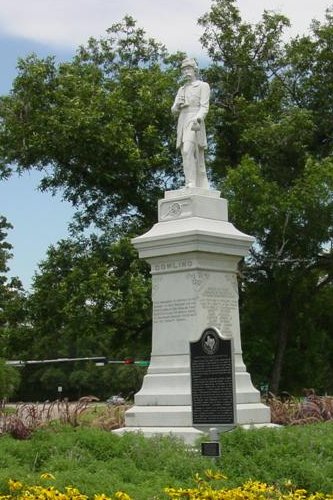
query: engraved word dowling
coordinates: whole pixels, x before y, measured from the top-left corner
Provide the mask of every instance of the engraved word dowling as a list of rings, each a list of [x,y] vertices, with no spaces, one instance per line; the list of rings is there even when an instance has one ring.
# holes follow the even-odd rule
[[[163,262],[159,264],[156,264],[152,266],[152,271],[155,272],[161,272],[166,271],[179,270],[183,269],[190,268],[193,266],[193,262],[190,260],[178,260],[180,261],[167,262]]]

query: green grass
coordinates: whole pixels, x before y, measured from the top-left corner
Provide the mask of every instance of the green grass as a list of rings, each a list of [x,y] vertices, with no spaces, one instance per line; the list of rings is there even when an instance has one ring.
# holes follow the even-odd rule
[[[219,461],[219,465],[231,480],[230,484],[239,484],[246,479],[250,478],[265,482],[282,484],[286,479],[291,479],[294,484],[309,491],[320,491],[328,493],[333,492],[333,422],[276,429],[263,429],[255,431],[246,431],[239,429],[235,432],[223,436],[223,456]]]
[[[194,473],[200,473],[209,468],[218,468],[228,476],[226,486],[236,486],[251,478],[270,483],[281,484],[289,478],[296,485],[311,491],[333,492],[333,422],[320,424],[276,429],[245,430],[239,429],[221,435],[222,455],[215,463],[196,452],[188,449],[179,441],[165,437],[153,439],[146,439],[140,435],[128,433],[121,437],[99,429],[79,427],[75,428],[56,425],[36,431],[30,440],[19,441],[7,436],[0,437],[0,490],[5,491],[8,478],[17,479],[31,484],[40,483],[39,475],[44,472],[50,472],[56,476],[55,486],[62,488],[67,485],[77,486],[84,494],[104,493],[110,495],[117,490],[124,490],[136,500],[145,500],[157,498],[163,499],[163,486],[192,486]]]

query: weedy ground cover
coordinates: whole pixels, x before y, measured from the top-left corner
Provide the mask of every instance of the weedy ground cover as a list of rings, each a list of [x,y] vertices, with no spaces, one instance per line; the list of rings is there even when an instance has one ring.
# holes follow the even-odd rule
[[[4,405],[0,408],[0,434],[8,433],[18,439],[27,439],[36,429],[47,426],[56,421],[62,424],[68,424],[74,427],[81,426],[91,426],[98,427],[105,430],[112,430],[124,426],[124,414],[130,405],[109,405],[97,403],[95,396],[88,396],[74,402],[69,402],[67,399],[50,402],[38,403],[18,403],[12,406]]]
[[[316,395],[314,389],[305,389],[306,394],[306,398],[296,398],[291,396],[286,392],[283,397],[278,398],[270,393],[266,398],[265,403],[270,406],[272,422],[281,425],[302,425],[312,423],[328,421],[333,419],[333,396],[322,396]]]
[[[221,435],[222,456],[215,462],[200,456],[199,452],[188,448],[180,441],[166,437],[146,440],[142,435],[128,433],[121,437],[97,428],[77,427],[56,423],[35,431],[28,440],[17,440],[6,434],[0,438],[0,491],[5,491],[8,479],[12,478],[30,484],[37,484],[41,473],[50,472],[56,477],[53,486],[62,490],[71,484],[90,497],[99,492],[111,496],[118,490],[126,491],[134,500],[144,500],[156,498],[166,498],[163,493],[164,487],[183,488],[192,488],[195,474],[203,475],[206,469],[221,470],[228,477],[223,482],[224,487],[236,488],[250,479],[282,487],[290,480],[296,488],[304,488],[310,492],[321,491],[325,493],[333,493],[333,422],[316,424],[275,429],[246,430],[238,429]]]

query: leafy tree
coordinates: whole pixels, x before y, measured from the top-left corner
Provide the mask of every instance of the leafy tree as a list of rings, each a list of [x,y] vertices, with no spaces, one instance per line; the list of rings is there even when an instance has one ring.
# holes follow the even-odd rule
[[[72,61],[57,66],[52,58],[41,60],[33,56],[19,62],[19,72],[10,95],[0,99],[0,164],[3,177],[9,176],[15,164],[19,172],[34,167],[44,171],[42,189],[63,189],[64,196],[82,211],[77,215],[78,228],[95,221],[102,228],[113,226],[112,237],[105,232],[104,243],[97,238],[63,241],[50,250],[36,277],[31,302],[31,319],[36,335],[31,345],[34,352],[70,355],[129,352],[140,338],[132,334],[138,324],[146,332],[149,280],[123,240],[116,241],[115,234],[133,234],[150,226],[156,217],[156,201],[164,189],[177,187],[180,177],[180,162],[175,150],[175,127],[169,110],[177,86],[179,54],[170,56],[160,44],[147,38],[131,18],[126,17],[123,22],[111,27],[106,38],[99,41],[91,39],[86,47],[81,47]],[[332,246],[332,154],[333,71],[331,52],[333,37],[333,13],[328,10],[324,23],[314,22],[308,35],[284,42],[282,36],[289,23],[287,17],[265,11],[256,26],[243,22],[235,0],[213,0],[211,10],[198,21],[204,30],[201,41],[212,61],[204,73],[212,88],[212,103],[208,126],[210,132],[209,157],[212,177],[230,203],[231,218],[238,228],[256,236],[256,243],[242,270],[241,300],[244,338],[249,365],[253,367],[257,380],[270,377],[271,389],[276,392],[281,384],[291,388],[313,381],[313,368],[318,369],[317,384],[324,389],[326,375],[332,371],[332,361],[326,351],[331,347],[331,309],[333,267]],[[302,352],[302,362],[295,362],[295,352]],[[145,351],[147,344],[143,334],[142,341]]]
[[[14,337],[22,339],[25,328],[24,322],[26,317],[25,300],[25,296],[20,281],[16,278],[7,278],[8,266],[8,262],[11,257],[12,246],[7,240],[7,231],[12,229],[12,225],[8,222],[4,216],[0,216],[0,348],[2,357],[0,360],[0,399],[7,398],[13,395],[19,384],[20,378],[18,371],[14,368],[5,364],[4,357],[10,358],[11,352],[10,346]]]
[[[291,189],[285,190],[273,182],[263,181],[259,167],[251,160],[245,159],[238,168],[230,172],[224,185],[236,225],[256,236],[256,243],[252,249],[250,258],[243,273],[246,284],[243,309],[244,320],[243,329],[245,337],[244,351],[253,355],[250,365],[254,365],[254,372],[266,380],[271,370],[271,385],[276,391],[282,376],[283,387],[291,390],[296,387],[301,390],[302,382],[294,383],[302,372],[303,386],[310,385],[313,380],[313,361],[316,357],[321,359],[321,372],[332,368],[326,356],[327,348],[330,344],[330,320],[324,328],[321,319],[323,297],[329,312],[331,295],[326,290],[332,288],[333,267],[332,254],[327,245],[332,236],[333,207],[332,203],[333,167],[331,158],[320,162],[308,161],[303,176],[298,178]],[[311,358],[305,363],[304,354],[300,361],[301,369],[295,361],[295,343],[306,345],[306,350]],[[329,390],[328,381],[321,378],[319,388]],[[322,341],[318,344],[316,336],[322,336]],[[283,360],[287,375],[283,376]]]
[[[5,360],[0,359],[0,400],[6,399],[12,396],[17,388],[20,382],[20,376],[18,370],[11,366],[5,364]]]
[[[123,360],[127,357],[145,359],[149,356],[151,335],[151,288],[149,274],[145,263],[138,260],[134,249],[129,240],[124,238],[115,242],[112,235],[104,234],[100,236],[80,237],[60,241],[57,245],[49,248],[46,259],[39,265],[39,272],[35,275],[28,304],[31,326],[34,333],[34,338],[31,344],[31,356],[35,359],[54,359],[60,357],[81,357],[104,356],[110,359]],[[30,371],[26,378],[27,391],[32,391],[32,381],[37,377],[41,382],[41,397],[45,397],[52,388],[47,386],[50,379],[55,388],[55,379],[59,379],[69,395],[78,395],[78,391],[82,394],[86,391],[99,395],[111,391],[105,381],[105,376],[100,373],[106,369],[93,366],[89,369],[81,364],[70,368],[62,366],[42,368],[40,366]],[[83,369],[86,373],[85,377],[79,377]],[[133,370],[133,383],[136,383],[136,375]],[[125,388],[132,383],[130,376]]]
[[[63,240],[55,247],[50,247],[47,253],[47,259],[41,263],[33,282],[29,305],[31,320],[35,333],[34,349],[35,355],[49,357],[111,356],[122,346],[126,344],[127,355],[133,355],[132,351],[139,338],[145,344],[145,337],[150,326],[150,286],[149,277],[144,264],[136,259],[135,252],[129,241],[124,239],[114,243],[104,235],[99,238],[93,236],[76,240]]]
[[[29,326],[26,321],[27,316],[26,301],[26,295],[23,289],[22,284],[18,278],[9,278],[8,273],[9,269],[8,262],[12,256],[12,246],[7,240],[8,230],[12,229],[12,225],[7,221],[5,217],[0,216],[0,342],[1,356],[10,359],[17,356],[18,354],[22,355],[25,348],[30,344],[31,338],[31,332]]]
[[[250,366],[254,367],[257,379],[270,377],[271,390],[277,392],[282,380],[284,387],[293,388],[301,383],[297,376],[301,363],[295,363],[295,351],[299,345],[308,346],[313,359],[319,359],[330,343],[330,328],[319,329],[320,311],[313,306],[320,303],[323,297],[331,297],[326,291],[331,288],[333,275],[332,235],[333,227],[333,166],[331,157],[332,109],[330,102],[332,94],[326,100],[332,69],[327,46],[333,35],[333,20],[329,11],[323,25],[314,22],[311,35],[283,44],[281,36],[284,28],[288,26],[288,20],[280,15],[264,12],[262,19],[257,25],[252,26],[242,21],[234,0],[215,0],[210,11],[199,20],[204,29],[202,41],[213,61],[206,73],[214,88],[212,120],[216,123],[212,139],[215,155],[212,161],[216,179],[227,174],[221,189],[230,203],[231,216],[238,228],[255,236],[256,241],[243,273],[243,328]],[[313,381],[311,361],[308,356],[306,369],[302,368],[303,384]],[[319,332],[322,342],[308,342]],[[320,372],[332,369],[325,355],[327,365]],[[325,386],[323,376],[320,381],[320,388]]]
[[[173,119],[170,110],[179,72],[175,68],[180,55],[170,56],[162,45],[151,39],[147,39],[143,30],[138,28],[131,17],[125,17],[123,22],[113,25],[107,32],[107,37],[98,41],[92,38],[86,47],[81,47],[72,61],[56,65],[53,57],[40,59],[33,55],[19,61],[18,72],[10,95],[2,97],[0,101],[0,164],[3,176],[7,177],[15,164],[19,172],[32,168],[36,168],[46,173],[41,182],[42,189],[62,189],[63,197],[82,209],[80,221],[84,224],[114,220],[133,224],[137,220],[149,224],[156,218],[155,203],[167,186],[174,186],[179,181],[180,163],[176,157]]]
[[[216,179],[219,183],[221,174],[225,175],[227,168],[237,166],[244,155],[249,153],[248,147],[254,143],[252,139],[247,140],[248,132],[262,128],[264,122],[271,114],[272,118],[279,110],[279,99],[280,87],[272,82],[272,76],[278,70],[283,52],[281,38],[283,31],[289,24],[288,19],[282,15],[274,14],[265,11],[261,21],[255,27],[242,21],[235,0],[217,0],[212,2],[211,10],[199,19],[199,24],[205,29],[200,41],[213,62],[206,70],[206,77],[212,86],[212,104],[209,116],[213,131],[212,144],[213,155],[212,164]]]

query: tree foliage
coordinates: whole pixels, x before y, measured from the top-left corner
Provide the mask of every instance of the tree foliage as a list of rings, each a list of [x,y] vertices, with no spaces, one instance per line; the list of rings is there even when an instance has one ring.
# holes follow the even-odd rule
[[[331,344],[329,320],[324,330],[321,317],[324,297],[326,307],[329,311],[332,298],[333,261],[329,245],[332,234],[333,208],[332,204],[333,164],[330,158],[318,162],[309,159],[302,174],[289,189],[281,188],[276,182],[265,180],[261,174],[259,166],[252,160],[245,158],[237,169],[231,170],[225,182],[224,187],[236,225],[257,237],[243,273],[244,281],[246,285],[243,309],[243,331],[245,339],[244,351],[250,355],[250,364],[263,380],[271,376],[271,383],[276,392],[282,380],[284,388],[300,390],[311,383],[313,376],[309,367],[313,367],[313,361],[317,358],[318,371],[324,374],[331,365],[326,363],[326,368],[320,366],[327,358],[327,349]],[[304,356],[295,363],[295,345],[302,345],[309,363],[304,364]],[[331,386],[325,375],[317,378],[317,386],[322,390],[329,390]],[[282,377],[284,359],[286,375]],[[322,337],[320,343],[315,335]],[[327,294],[327,288],[332,292]]]
[[[44,359],[94,357],[104,356],[110,360],[123,360],[127,358],[149,359],[151,334],[150,280],[145,264],[137,259],[134,249],[128,240],[124,238],[116,242],[105,235],[98,237],[93,235],[89,237],[79,237],[61,241],[56,245],[49,248],[46,259],[41,263],[34,279],[28,305],[30,322],[34,335],[30,348],[30,359]],[[84,390],[97,394],[106,396],[114,385],[111,380],[105,380],[113,369],[104,369],[77,364],[67,367],[63,366],[39,367],[29,370],[29,391],[33,391],[32,380],[40,379],[40,391],[46,395],[51,387],[63,386],[68,395],[84,395]],[[122,382],[117,390],[130,391],[131,380],[137,387],[135,369],[126,372],[132,375],[127,382]],[[86,376],[80,376],[81,370],[86,370]],[[119,372],[114,376],[119,379]],[[96,374],[102,371],[104,375]]]
[[[122,22],[114,25],[107,31],[107,38],[99,40],[90,39],[88,45],[79,49],[72,61],[56,65],[54,58],[39,59],[34,54],[18,62],[18,72],[10,95],[0,98],[0,163],[5,177],[16,164],[19,172],[32,168],[37,168],[45,173],[41,183],[43,189],[61,189],[65,198],[82,211],[80,220],[84,223],[109,221],[119,216],[133,223],[134,216],[146,223],[155,220],[154,202],[167,186],[171,186],[178,182],[179,164],[175,158],[173,122],[170,112],[178,71],[176,64],[180,56],[170,56],[162,45],[151,39],[147,39],[143,30],[137,27],[132,18],[126,16]]]
[[[16,167],[19,172],[33,168],[43,171],[42,189],[63,190],[63,196],[79,209],[77,218],[79,229],[93,222],[105,230],[101,237],[76,237],[60,242],[50,249],[35,278],[29,305],[30,322],[35,335],[33,341],[24,344],[32,355],[75,356],[148,353],[149,335],[149,280],[146,269],[136,259],[128,241],[120,236],[142,232],[156,220],[156,201],[166,189],[177,187],[181,178],[180,160],[175,150],[175,126],[170,111],[179,76],[178,65],[181,54],[170,55],[161,44],[147,38],[129,16],[122,22],[111,27],[105,39],[89,41],[86,47],[81,47],[72,61],[56,65],[53,58],[38,59],[35,55],[20,61],[11,94],[0,99],[0,166],[4,179]],[[332,251],[333,205],[332,117],[333,113],[333,14],[329,9],[323,22],[313,22],[309,34],[285,41],[283,36],[290,23],[284,15],[265,11],[256,25],[243,22],[235,0],[213,0],[210,10],[198,20],[203,30],[201,42],[210,59],[204,74],[212,89],[211,110],[208,116],[209,146],[208,161],[212,179],[229,201],[231,218],[238,228],[255,236],[256,242],[240,271],[242,331],[246,360],[257,383],[270,378],[271,389],[299,389],[314,382],[319,390],[332,390],[332,343],[333,255]],[[94,375],[92,370],[80,378],[79,370],[70,377],[73,384],[80,380],[88,387]],[[57,377],[53,369],[42,378],[46,381]],[[13,334],[11,348],[13,353],[18,337]],[[30,332],[27,328],[22,339],[29,339]]]
[[[7,365],[3,359],[0,359],[0,400],[6,399],[12,396],[19,385],[20,381],[20,374],[16,369],[11,366]]]
[[[10,347],[15,338],[20,338],[22,342],[23,335],[26,330],[25,320],[26,318],[26,297],[20,281],[16,278],[8,278],[7,273],[9,271],[8,262],[12,256],[12,246],[7,240],[8,230],[12,229],[12,225],[8,222],[4,216],[0,216],[0,350],[1,354],[0,363],[0,399],[9,398],[18,387],[20,379],[19,373],[13,368],[6,365],[4,357],[9,358],[11,354]]]
[[[23,336],[29,329],[26,324],[26,317],[27,313],[26,304],[26,294],[23,289],[22,284],[18,278],[14,277],[8,278],[9,269],[8,262],[12,256],[12,246],[7,240],[8,230],[12,229],[12,225],[8,222],[4,216],[0,216],[0,347],[2,357],[10,358],[11,354],[11,342],[15,343],[14,338]]]
[[[201,18],[200,22],[204,29],[201,41],[213,60],[206,73],[214,88],[214,110],[212,118],[215,122],[212,140],[215,153],[213,164],[216,181],[221,175],[226,175],[221,187],[230,204],[231,216],[237,227],[255,236],[256,241],[244,271],[243,327],[249,362],[258,377],[270,378],[271,389],[276,392],[281,384],[290,389],[311,383],[313,366],[308,356],[306,367],[302,366],[303,360],[295,364],[295,352],[300,344],[309,349],[314,359],[327,361],[326,350],[331,344],[329,322],[324,329],[319,327],[320,316],[314,305],[331,299],[333,272],[332,237],[333,227],[333,213],[332,110],[329,87],[332,76],[331,56],[327,48],[333,34],[333,18],[328,10],[324,24],[314,22],[310,35],[296,38],[287,43],[282,42],[283,29],[289,25],[286,17],[265,11],[258,25],[252,26],[242,21],[234,0],[215,0],[210,12]],[[321,389],[328,389],[327,379],[323,376],[316,379]],[[321,369],[322,374],[332,369],[330,363]],[[321,342],[311,342],[316,334],[321,337]],[[303,377],[295,377],[300,371]]]
[[[34,343],[35,356],[42,352],[49,357],[109,356],[116,353],[120,346],[126,346],[127,355],[134,355],[131,351],[137,342],[137,349],[144,349],[147,342],[145,335],[150,328],[149,308],[150,304],[150,283],[145,265],[135,258],[135,252],[127,238],[114,243],[106,237],[93,236],[60,241],[56,246],[49,247],[47,257],[40,265],[32,286],[29,308],[32,322],[37,337]]]

